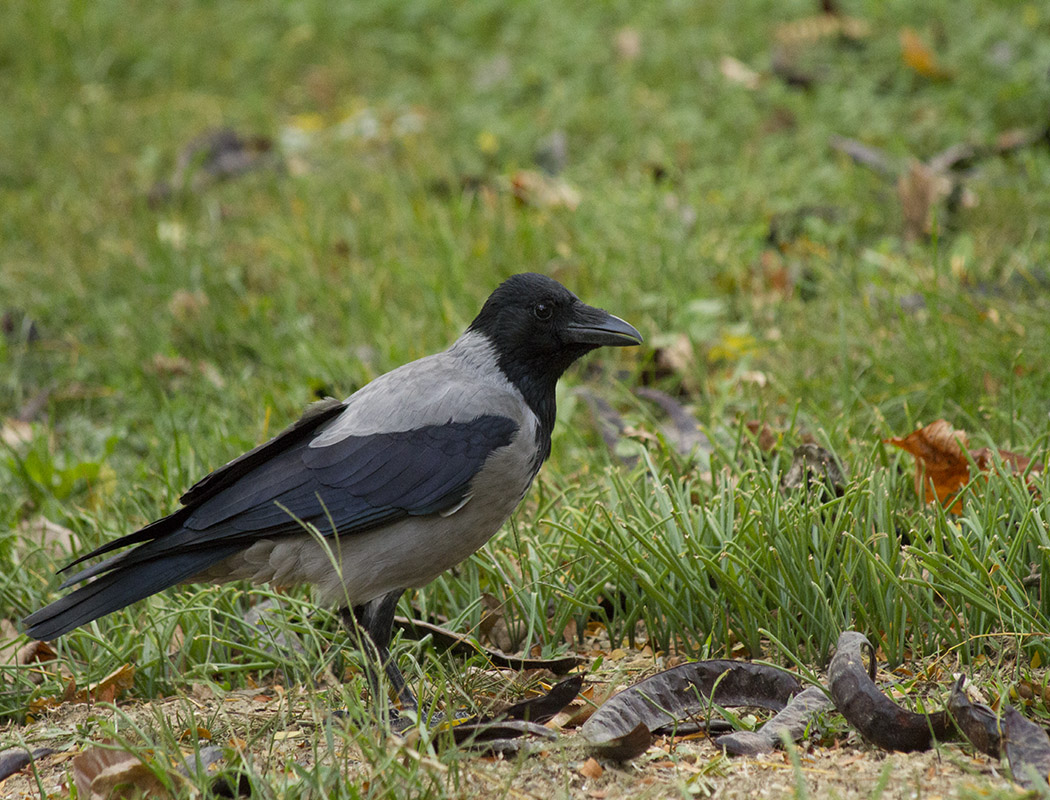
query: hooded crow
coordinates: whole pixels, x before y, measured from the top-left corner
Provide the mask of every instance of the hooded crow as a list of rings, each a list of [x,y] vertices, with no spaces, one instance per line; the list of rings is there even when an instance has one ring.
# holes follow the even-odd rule
[[[246,580],[283,586],[313,584],[321,602],[338,607],[350,632],[364,631],[402,704],[415,706],[415,699],[388,653],[395,607],[406,588],[421,587],[480,548],[500,528],[521,501],[551,449],[556,381],[574,361],[597,347],[639,345],[640,333],[625,321],[584,303],[554,279],[530,273],[511,276],[494,291],[467,330],[451,347],[380,376],[342,402],[330,399],[311,405],[297,422],[270,440],[206,476],[184,494],[178,511],[78,558],[64,570],[91,558],[137,544],[69,577],[60,588],[82,585],[24,620],[29,636],[47,641],[178,583]],[[379,673],[368,669],[373,691],[379,688]]]

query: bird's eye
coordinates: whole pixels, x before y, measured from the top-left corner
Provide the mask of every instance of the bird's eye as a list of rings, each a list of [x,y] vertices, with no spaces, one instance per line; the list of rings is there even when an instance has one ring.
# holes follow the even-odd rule
[[[540,302],[535,305],[533,311],[536,318],[542,321],[545,321],[550,319],[552,315],[552,308],[549,304]]]

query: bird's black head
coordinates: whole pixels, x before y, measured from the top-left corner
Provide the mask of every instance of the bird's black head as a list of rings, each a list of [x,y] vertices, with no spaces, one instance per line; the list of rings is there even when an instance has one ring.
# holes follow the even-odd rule
[[[535,273],[525,273],[513,276],[500,285],[490,296],[468,330],[484,335],[493,345],[501,371],[522,393],[549,433],[553,426],[555,410],[554,388],[558,379],[571,364],[583,355],[601,346],[625,346],[638,344],[643,340],[637,330],[619,318],[583,303],[571,292],[555,280]]]

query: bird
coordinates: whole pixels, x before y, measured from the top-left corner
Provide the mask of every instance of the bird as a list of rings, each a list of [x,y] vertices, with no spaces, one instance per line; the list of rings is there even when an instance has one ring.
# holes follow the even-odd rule
[[[426,584],[482,547],[501,527],[523,499],[549,453],[556,414],[555,383],[576,360],[601,346],[633,346],[643,342],[639,331],[619,317],[585,303],[556,280],[535,272],[510,276],[494,290],[463,334],[447,350],[410,362],[376,378],[342,401],[330,398],[309,405],[299,419],[276,436],[205,476],[183,494],[177,511],[81,556],[59,571],[64,572],[100,555],[108,557],[69,576],[59,589],[77,588],[22,620],[30,637],[48,641],[176,584],[242,581],[280,586],[313,585],[318,602],[339,609],[340,620],[366,654],[366,674],[373,697],[379,697],[383,673],[402,708],[418,708],[418,701],[389,653],[395,609],[403,592]]]

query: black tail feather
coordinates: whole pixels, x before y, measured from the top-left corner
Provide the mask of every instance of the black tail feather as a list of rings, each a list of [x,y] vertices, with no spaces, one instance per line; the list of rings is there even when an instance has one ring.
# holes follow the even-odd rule
[[[194,552],[163,556],[154,561],[136,564],[131,567],[116,566],[113,570],[28,616],[22,622],[27,626],[26,635],[39,640],[54,639],[78,627],[191,578],[243,548],[241,544],[222,547],[204,548]]]

